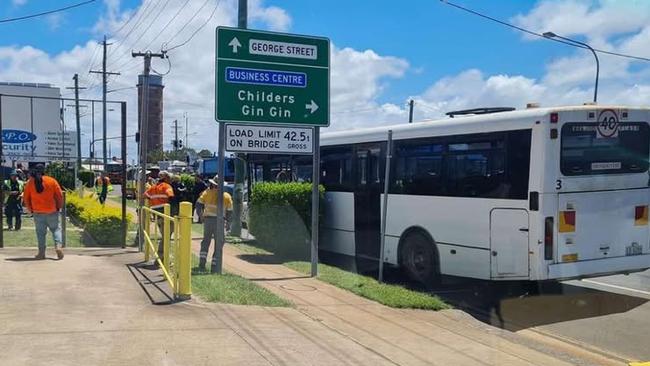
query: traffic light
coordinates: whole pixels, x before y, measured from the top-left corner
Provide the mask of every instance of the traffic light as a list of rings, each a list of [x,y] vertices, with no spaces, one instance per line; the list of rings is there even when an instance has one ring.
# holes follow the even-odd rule
[[[178,147],[178,141],[176,140],[172,140],[172,145],[174,149],[177,149]]]
[[[176,148],[181,149],[183,148],[183,142],[182,140],[178,140],[178,144],[177,142],[178,147]]]

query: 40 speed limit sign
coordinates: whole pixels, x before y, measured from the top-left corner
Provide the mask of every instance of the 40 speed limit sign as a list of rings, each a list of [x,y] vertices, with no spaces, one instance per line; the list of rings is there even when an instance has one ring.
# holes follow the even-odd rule
[[[299,154],[313,154],[313,129],[309,128],[278,127],[274,126],[251,125],[226,124],[226,150],[232,152],[258,153]]]

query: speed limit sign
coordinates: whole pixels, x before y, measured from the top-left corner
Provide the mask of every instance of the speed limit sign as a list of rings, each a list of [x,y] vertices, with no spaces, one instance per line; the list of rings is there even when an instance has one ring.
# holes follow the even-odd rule
[[[613,110],[607,109],[600,112],[597,122],[597,138],[613,138],[618,137],[618,131],[619,121],[617,113]]]

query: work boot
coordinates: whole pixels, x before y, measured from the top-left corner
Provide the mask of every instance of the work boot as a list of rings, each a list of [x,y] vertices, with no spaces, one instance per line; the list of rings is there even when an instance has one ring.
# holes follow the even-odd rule
[[[206,270],[206,260],[204,259],[200,259],[199,262],[198,266],[198,270],[201,272],[205,272]]]
[[[38,254],[34,257],[37,260],[44,260],[46,258],[45,255],[45,251],[43,251],[39,250]]]
[[[58,260],[62,260],[64,257],[64,255],[63,250],[61,246],[55,246],[55,250]]]

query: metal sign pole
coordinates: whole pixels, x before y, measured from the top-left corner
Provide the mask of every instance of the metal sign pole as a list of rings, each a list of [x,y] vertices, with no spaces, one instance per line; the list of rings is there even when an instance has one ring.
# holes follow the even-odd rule
[[[224,203],[223,197],[224,187],[225,163],[225,145],[226,123],[219,123],[218,150],[218,177],[217,208],[217,216],[216,245],[214,249],[211,267],[211,272],[221,274],[222,272],[222,267],[223,257],[220,253],[223,249],[225,242]]]
[[[320,196],[319,192],[320,170],[320,153],[319,142],[320,138],[319,133],[319,127],[314,127],[313,142],[312,183],[312,196],[311,219],[311,276],[314,277],[318,275],[318,251],[319,229],[319,210]]]
[[[384,182],[384,193],[382,209],[381,226],[381,231],[378,278],[378,282],[383,282],[383,268],[384,262],[385,240],[386,232],[387,212],[387,208],[389,188],[390,171],[392,154],[392,130],[389,130],[388,133],[386,153],[386,162]]]
[[[3,189],[4,187],[4,173],[3,162],[4,158],[3,151],[3,137],[2,130],[3,132],[2,123],[2,94],[0,94],[0,183],[3,184]],[[4,218],[3,216],[4,206],[4,189],[0,190],[0,248],[4,248],[4,240],[3,236],[4,226],[3,222]]]

